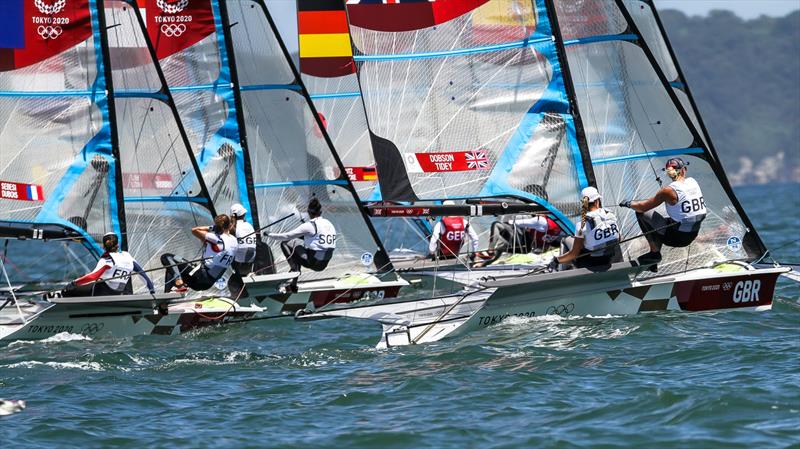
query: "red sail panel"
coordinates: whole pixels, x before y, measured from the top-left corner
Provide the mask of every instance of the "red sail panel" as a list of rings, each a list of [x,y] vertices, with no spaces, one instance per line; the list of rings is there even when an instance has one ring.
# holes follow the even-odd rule
[[[0,199],[6,199],[26,201],[34,201],[39,202],[44,201],[44,193],[41,185],[28,184],[22,183],[0,181]]]
[[[0,49],[0,71],[18,69],[41,62],[79,44],[92,36],[91,16],[89,8],[89,0],[32,0],[24,2],[24,6],[19,14],[19,0],[7,0],[14,4],[9,9],[18,13],[8,15],[0,14],[0,26],[7,29],[8,41],[4,46],[13,48]]]
[[[399,1],[391,3],[377,3],[349,0],[347,6],[350,23],[355,26],[376,31],[389,32],[400,32],[417,30],[431,27],[451,20],[469,12],[488,2],[490,0],[471,0]]]
[[[314,0],[299,0],[298,5],[298,23],[300,68],[301,72],[308,75],[326,78],[346,76],[355,72],[346,13],[342,2],[322,2]]]
[[[190,47],[215,32],[214,17],[210,0],[145,0],[146,20],[148,34],[155,48],[158,59],[164,58]]]

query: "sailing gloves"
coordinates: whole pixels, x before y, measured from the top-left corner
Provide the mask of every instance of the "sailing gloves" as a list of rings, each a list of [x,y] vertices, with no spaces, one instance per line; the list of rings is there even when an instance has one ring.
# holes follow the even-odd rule
[[[620,208],[621,207],[628,208],[632,208],[632,201],[630,200],[625,200],[619,203]]]
[[[557,269],[560,263],[558,260],[558,257],[554,256],[547,266],[547,268],[548,272],[552,272],[557,271]]]

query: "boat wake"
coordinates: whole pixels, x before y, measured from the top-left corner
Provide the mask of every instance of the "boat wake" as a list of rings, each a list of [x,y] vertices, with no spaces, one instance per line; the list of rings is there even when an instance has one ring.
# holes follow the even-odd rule
[[[41,340],[19,340],[8,343],[8,347],[32,345],[38,345],[50,343],[56,343],[76,341],[92,341],[92,338],[81,334],[75,334],[67,332],[62,332]]]

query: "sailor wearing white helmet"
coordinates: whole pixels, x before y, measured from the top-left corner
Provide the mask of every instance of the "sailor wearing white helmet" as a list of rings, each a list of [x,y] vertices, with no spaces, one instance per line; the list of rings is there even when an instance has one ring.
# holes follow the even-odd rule
[[[571,247],[567,253],[553,258],[549,265],[550,269],[555,270],[559,264],[573,263],[576,268],[588,268],[594,270],[604,270],[609,268],[612,262],[620,258],[619,245],[619,227],[615,215],[602,207],[602,197],[595,187],[586,187],[581,192],[582,218],[576,225],[576,233],[574,238],[565,239],[566,246]]]
[[[255,260],[256,254],[257,235],[253,227],[245,218],[247,211],[242,204],[236,203],[231,206],[230,212],[233,229],[232,233],[237,239],[238,245],[234,255],[234,259],[232,266],[234,273],[231,277],[228,283],[231,293],[234,297],[239,296],[243,286],[241,277],[248,275],[253,271],[253,264]]]

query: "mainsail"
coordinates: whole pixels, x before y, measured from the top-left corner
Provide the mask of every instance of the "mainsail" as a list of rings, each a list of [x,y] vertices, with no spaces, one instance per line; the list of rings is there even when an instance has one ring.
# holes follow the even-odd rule
[[[384,199],[409,201],[463,198],[516,197],[544,205],[569,228],[569,215],[577,214],[578,191],[592,181],[591,169],[580,153],[572,108],[563,81],[550,21],[543,1],[491,0],[458,1],[441,0],[433,2],[384,3],[348,1],[348,10],[352,40]]]
[[[324,216],[332,222],[339,232],[333,258],[323,273],[306,272],[302,279],[332,278],[371,271],[386,271],[391,267],[373,228],[363,213],[353,186],[333,148],[332,143],[280,38],[263,1],[245,0],[211,0],[217,27],[217,40],[221,51],[226,52],[232,87],[239,98],[237,111],[242,131],[246,133],[249,163],[252,168],[252,187],[260,222],[268,223],[292,214],[291,218],[279,224],[281,229],[288,230],[299,224],[305,213],[305,205],[315,195],[322,203]],[[277,256],[281,251],[277,242],[269,242]]]
[[[71,276],[92,265],[92,257],[70,240],[82,242],[96,256],[102,252],[97,242],[106,231],[116,232],[126,242],[126,224],[122,192],[119,188],[120,167],[112,120],[110,83],[107,77],[108,61],[102,50],[99,19],[93,0],[74,0],[69,2],[23,1],[5,2],[0,21],[0,112],[0,229],[3,237],[34,239],[27,241],[5,241],[3,256],[7,266],[23,281],[59,281],[58,276]],[[45,238],[51,239],[49,245],[36,244]],[[52,271],[42,266],[65,268]],[[27,274],[38,270],[42,275]]]
[[[648,1],[560,0],[550,6],[556,13],[560,34],[559,39],[566,57],[565,66],[569,84],[573,85],[586,146],[605,205],[612,205],[622,200],[651,197],[661,185],[661,169],[669,157],[680,156],[690,161],[689,174],[700,182],[709,212],[696,243],[686,248],[667,249],[660,271],[683,271],[716,261],[738,259],[753,260],[763,256],[765,249],[731,190],[718,159],[702,126],[686,85],[664,35],[652,3]],[[620,209],[618,214],[623,229],[630,237],[639,231],[634,214]],[[625,246],[624,250],[632,258],[644,250],[640,239]]]

